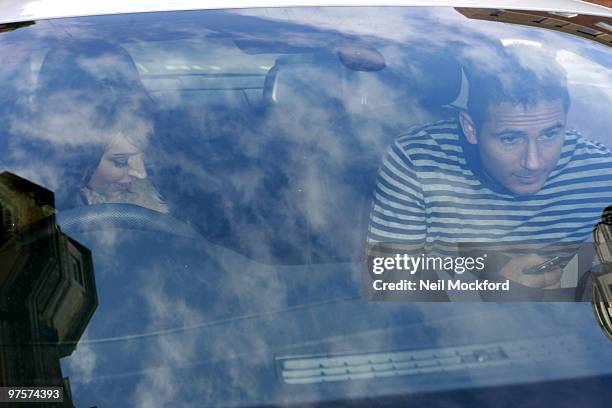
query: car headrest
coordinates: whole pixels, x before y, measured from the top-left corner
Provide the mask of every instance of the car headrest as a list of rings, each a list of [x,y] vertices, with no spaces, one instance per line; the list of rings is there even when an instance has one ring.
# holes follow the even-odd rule
[[[449,53],[442,51],[435,53],[416,52],[408,63],[408,79],[414,92],[418,94],[420,99],[425,107],[438,107],[450,105],[457,99],[460,94],[462,83],[462,68],[455,58]]]
[[[342,66],[337,56],[333,54],[302,54],[280,57],[267,74],[265,80],[263,94],[264,107],[271,108],[277,107],[292,108],[296,104],[323,103],[338,96],[340,91],[339,84]]]
[[[283,107],[292,108],[298,104],[305,106],[313,103],[325,104],[335,100],[348,101],[352,98],[382,104],[389,104],[404,97],[415,98],[427,109],[436,109],[449,106],[460,107],[465,101],[466,82],[461,66],[453,56],[445,52],[433,53],[416,52],[401,68],[391,66],[371,72],[358,72],[347,68],[336,54],[323,54],[293,55],[279,58],[273,68],[269,71],[265,81],[263,95],[265,105],[269,107]],[[384,84],[387,90],[393,90],[393,96],[381,101],[384,90],[375,88],[377,84]]]
[[[100,93],[107,95],[111,94],[118,97],[136,93],[141,96],[146,93],[142,84],[134,61],[123,47],[98,40],[86,40],[84,41],[69,41],[49,50],[41,67],[36,87],[36,99],[42,99],[57,92],[72,91],[78,91],[85,95],[90,93],[92,97],[99,97]]]

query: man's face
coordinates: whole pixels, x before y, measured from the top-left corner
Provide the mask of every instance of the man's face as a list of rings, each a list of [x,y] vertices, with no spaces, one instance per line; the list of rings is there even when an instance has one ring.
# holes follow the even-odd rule
[[[566,117],[561,100],[556,101],[543,101],[529,107],[504,103],[490,107],[488,118],[483,124],[479,133],[476,133],[476,140],[483,168],[487,175],[517,195],[530,195],[539,191],[558,161],[565,137]]]

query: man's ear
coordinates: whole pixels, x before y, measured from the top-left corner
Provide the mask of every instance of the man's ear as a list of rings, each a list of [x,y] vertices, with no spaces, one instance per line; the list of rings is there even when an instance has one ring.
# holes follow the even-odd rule
[[[465,134],[466,138],[470,144],[477,144],[476,130],[475,127],[474,122],[467,112],[461,111],[459,114],[459,120],[464,134]]]

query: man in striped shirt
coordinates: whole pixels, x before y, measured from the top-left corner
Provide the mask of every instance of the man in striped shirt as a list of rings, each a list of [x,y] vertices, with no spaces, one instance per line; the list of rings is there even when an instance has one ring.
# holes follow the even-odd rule
[[[460,111],[457,118],[419,127],[401,136],[388,148],[381,165],[375,190],[368,234],[368,243],[389,242],[407,244],[416,249],[470,242],[518,245],[578,244],[588,240],[605,207],[612,204],[612,152],[604,145],[583,138],[575,132],[566,131],[566,118],[569,105],[569,98],[564,76],[553,65],[546,75],[520,67],[513,69],[512,80],[476,74],[470,78],[470,92],[466,111]],[[501,268],[500,274],[528,287],[547,288],[559,287],[561,268],[542,274],[528,274],[523,271],[547,261],[542,251],[533,254],[526,251],[513,258]]]

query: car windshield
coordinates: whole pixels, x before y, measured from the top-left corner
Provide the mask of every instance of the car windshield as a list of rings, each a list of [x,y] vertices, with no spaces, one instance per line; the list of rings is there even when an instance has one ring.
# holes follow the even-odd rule
[[[593,377],[604,378],[583,401],[610,385],[612,349],[597,325],[589,302],[486,302],[437,291],[433,298],[373,298],[362,289],[369,251],[386,244],[417,246],[424,262],[446,246],[508,244],[512,249],[496,256],[501,276],[547,300],[576,300],[585,274],[575,264],[598,265],[596,256],[576,258],[577,247],[590,242],[603,210],[612,203],[612,55],[609,47],[591,39],[552,30],[483,19],[466,9],[438,7],[283,8],[165,12],[55,19],[15,25],[0,29],[0,82],[0,169],[54,193],[54,203],[32,193],[28,197],[55,207],[57,225],[70,254],[56,258],[69,264],[75,290],[47,280],[43,287],[68,297],[36,303],[37,332],[58,343],[65,388],[76,406],[242,406],[347,401],[415,395]],[[34,214],[6,204],[0,220],[6,224],[0,248],[18,231],[17,214]],[[559,19],[532,15],[530,22],[559,29]],[[13,252],[2,259],[4,271],[17,271],[19,257]],[[476,404],[499,405],[500,394],[490,394]],[[547,245],[526,256],[523,245]],[[38,248],[27,256],[41,259],[48,249]],[[37,260],[29,270],[52,271]],[[542,275],[519,271],[549,267]],[[564,246],[553,257],[550,245]]]

